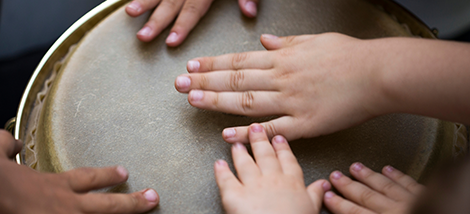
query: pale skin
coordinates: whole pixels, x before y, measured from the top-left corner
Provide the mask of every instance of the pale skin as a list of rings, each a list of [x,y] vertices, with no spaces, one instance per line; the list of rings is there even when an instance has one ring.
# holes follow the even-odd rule
[[[175,47],[181,44],[203,16],[205,15],[213,1],[214,0],[133,0],[126,8],[127,14],[133,17],[137,17],[150,10],[155,9],[148,21],[137,34],[138,39],[144,42],[150,42],[157,36],[176,19],[175,23],[172,27],[166,40],[166,44],[171,47]],[[245,16],[251,18],[256,17],[258,9],[257,10],[258,0],[238,0],[241,11]]]
[[[389,38],[369,40],[362,40],[336,33],[295,36],[278,38],[272,35],[261,35],[261,41],[268,51],[259,51],[198,58],[189,61],[187,68],[190,73],[179,76],[175,82],[176,89],[183,93],[189,93],[188,100],[191,105],[199,108],[257,117],[277,114],[279,118],[263,123],[269,137],[282,134],[289,140],[313,137],[332,133],[364,122],[377,116],[392,113],[407,113],[423,115],[458,122],[470,124],[470,100],[466,99],[470,86],[470,59],[470,44],[434,40],[410,38]],[[226,128],[223,132],[223,137],[228,143],[248,142],[248,126]]]
[[[129,194],[89,193],[89,191],[116,185],[126,181],[129,175],[126,169],[120,166],[101,168],[81,168],[58,174],[40,173],[33,170],[23,165],[19,165],[11,160],[21,149],[22,142],[15,140],[8,131],[0,130],[0,181],[1,185],[0,198],[0,211],[3,213],[36,213],[40,214],[61,213],[81,214],[92,213],[145,213],[158,205],[159,197],[155,190],[151,189],[147,189]]]
[[[232,148],[232,154],[235,167],[238,175],[238,179],[231,171],[226,162],[222,160],[216,162],[214,168],[216,180],[219,187],[224,207],[227,213],[232,214],[258,214],[265,213],[274,214],[293,213],[304,214],[318,213],[321,207],[323,194],[332,187],[326,180],[319,180],[313,183],[306,188],[305,185],[302,171],[285,138],[281,136],[274,137],[271,144],[262,126],[258,124],[252,124],[249,129],[249,137],[254,159],[249,154],[245,146],[239,143],[235,144]]]
[[[422,193],[424,187],[408,176],[390,166],[383,167],[382,174],[373,171],[360,163],[355,163],[350,166],[350,174],[358,180],[354,181],[337,170],[330,174],[330,182],[322,179],[318,180],[306,187],[304,183],[302,171],[285,138],[281,136],[275,136],[270,143],[263,127],[259,124],[253,124],[248,128],[250,144],[254,155],[254,160],[248,153],[246,147],[239,143],[234,144],[232,148],[232,154],[235,168],[237,172],[238,178],[233,174],[225,161],[221,160],[217,161],[214,166],[215,178],[220,189],[223,205],[228,214],[241,213],[245,214],[274,213],[319,213],[322,203],[333,213],[352,214],[368,214],[379,213],[398,214],[409,213],[418,195]],[[337,195],[331,191],[331,183],[345,198]]]

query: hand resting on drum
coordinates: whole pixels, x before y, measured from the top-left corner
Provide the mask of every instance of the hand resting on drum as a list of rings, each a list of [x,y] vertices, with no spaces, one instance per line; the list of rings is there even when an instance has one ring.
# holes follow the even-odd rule
[[[322,179],[318,180],[306,187],[303,178],[303,173],[285,138],[281,136],[275,136],[270,144],[263,126],[256,124],[249,126],[249,139],[255,160],[249,155],[245,146],[239,143],[232,145],[232,153],[234,165],[238,175],[238,179],[231,171],[226,162],[222,160],[216,162],[214,168],[216,180],[220,190],[224,207],[228,214],[241,213],[245,214],[254,213],[319,213],[323,201],[327,208],[334,213],[361,213],[365,214],[374,213],[409,213],[419,195],[424,190],[424,186],[418,184],[415,180],[390,166],[383,167],[382,174],[373,171],[360,163],[351,164],[350,172],[358,181],[354,181],[337,170],[330,174],[330,183]],[[330,191],[332,185],[342,194],[344,198]]]
[[[46,214],[55,213],[142,213],[148,211],[156,206],[159,201],[159,196],[153,189],[147,189],[130,194],[88,193],[89,191],[119,184],[125,182],[128,177],[128,173],[123,167],[93,168],[81,168],[58,174],[39,173],[23,165],[19,165],[11,160],[21,150],[22,144],[20,141],[16,141],[7,131],[0,130],[0,181],[1,185],[0,194],[0,213],[42,213]]]
[[[272,35],[261,35],[261,42],[268,51],[259,51],[198,58],[189,61],[187,67],[189,73],[176,77],[175,86],[180,93],[189,93],[188,100],[191,105],[199,108],[255,117],[277,115],[277,119],[262,123],[271,139],[274,135],[283,135],[289,140],[314,137],[328,134],[357,125],[377,116],[392,113],[406,113],[423,115],[458,122],[470,124],[470,100],[466,99],[470,88],[470,78],[468,54],[470,50],[470,44],[435,40],[411,38],[390,38],[362,40],[336,33],[324,33],[326,34],[294,36],[280,38]],[[223,138],[230,143],[248,143],[248,126],[228,128],[223,131]]]
[[[222,202],[227,213],[231,214],[238,213],[244,214],[257,213],[318,213],[321,207],[323,194],[332,187],[326,180],[319,180],[310,185],[306,189],[303,177],[303,173],[285,138],[281,136],[274,137],[271,145],[262,126],[258,124],[252,124],[249,129],[249,138],[255,161],[249,154],[245,146],[239,143],[233,145],[232,150],[233,162],[238,175],[238,179],[233,174],[225,161],[221,160],[216,162],[214,168],[216,180],[221,192]]]
[[[424,186],[418,183],[412,178],[406,175],[390,166],[387,166],[382,169],[382,174],[373,171],[360,163],[353,163],[349,170],[351,174],[357,181],[351,179],[338,171],[332,172],[329,179],[333,186],[344,196],[342,197],[337,195],[331,191],[326,192],[323,199],[326,207],[334,213],[354,213],[359,214],[386,213],[390,214],[394,213],[399,214],[410,213],[415,206],[415,203],[424,190]]]
[[[171,30],[169,35],[166,40],[167,45],[173,47],[180,45],[202,17],[205,15],[213,1],[214,0],[133,0],[126,8],[127,14],[131,16],[136,17],[154,8],[156,8],[146,24],[144,26],[137,34],[137,38],[142,41],[147,42],[152,41],[157,36],[178,16],[174,25]],[[252,18],[257,16],[257,5],[259,0],[238,0],[242,13],[246,16]]]

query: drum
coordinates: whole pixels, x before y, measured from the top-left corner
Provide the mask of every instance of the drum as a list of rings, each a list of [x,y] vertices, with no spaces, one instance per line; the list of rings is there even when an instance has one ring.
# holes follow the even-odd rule
[[[181,46],[174,48],[167,47],[164,42],[168,29],[151,43],[142,43],[136,39],[135,34],[146,21],[150,13],[137,19],[125,15],[124,7],[127,1],[108,0],[87,14],[73,25],[53,46],[43,59],[31,79],[20,105],[15,129],[16,138],[25,141],[25,148],[21,155],[22,163],[42,172],[61,172],[79,167],[98,167],[114,165],[122,165],[130,171],[130,177],[127,183],[103,191],[132,192],[148,187],[156,189],[161,197],[160,206],[150,213],[223,213],[219,192],[213,174],[213,165],[216,160],[224,159],[231,163],[230,145],[222,141],[221,132],[225,127],[244,125],[263,121],[270,118],[250,118],[197,109],[188,104],[186,95],[180,94],[174,89],[173,82],[178,75],[186,73],[186,61],[196,57],[257,50],[264,50],[258,39],[263,32],[281,36],[319,33],[333,31],[361,38],[373,38],[399,36],[435,38],[432,32],[421,22],[405,10],[391,1],[381,0],[275,0],[261,1],[259,15],[255,20],[242,17],[236,0],[219,0],[214,2],[209,11]],[[304,171],[306,184],[327,176],[334,170],[341,170],[347,174],[349,165],[358,160],[375,170],[380,170],[385,164],[390,164],[419,180],[424,181],[432,169],[444,160],[457,157],[464,153],[467,144],[465,127],[457,124],[424,117],[402,114],[396,114],[379,117],[359,126],[327,136],[291,142],[292,148]]]

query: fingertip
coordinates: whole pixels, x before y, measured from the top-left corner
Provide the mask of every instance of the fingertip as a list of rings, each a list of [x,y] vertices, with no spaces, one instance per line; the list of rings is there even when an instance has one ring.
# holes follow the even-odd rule
[[[286,138],[280,135],[276,135],[275,138],[274,136],[272,142],[276,144],[278,144],[287,143],[287,142]]]
[[[153,205],[155,205],[159,203],[159,196],[157,192],[155,190],[151,189],[146,189],[145,191],[144,189],[143,195],[144,197],[147,201],[148,202]]]
[[[198,60],[189,60],[187,64],[187,68],[188,72],[198,72],[200,68],[201,64]]]
[[[135,1],[132,1],[131,3],[126,6],[125,10],[127,14],[133,17],[135,17],[141,15],[142,11],[142,6],[139,2]]]
[[[153,40],[155,36],[153,31],[155,30],[149,26],[145,26],[137,33],[137,37],[140,41],[145,42],[149,42]]]
[[[127,170],[128,169],[126,169],[122,166],[117,166],[116,169],[115,169],[118,174],[123,178],[127,180],[129,174]]]
[[[236,136],[237,132],[235,128],[227,128],[223,130],[222,135],[224,139],[228,139],[232,138]]]
[[[257,4],[253,1],[248,1],[250,0],[246,1],[240,5],[242,9],[243,14],[248,17],[251,18],[253,18],[257,16]]]
[[[331,191],[327,191],[324,195],[324,200],[326,201],[330,200],[334,197],[335,197],[336,194],[335,193]]]
[[[178,91],[184,93],[188,92],[191,85],[191,78],[189,76],[185,75],[181,75],[177,77],[175,81],[175,87],[177,90]]]
[[[183,37],[180,33],[175,32],[171,32],[168,36],[166,40],[166,44],[170,47],[175,47],[179,45],[183,42],[184,38]]]
[[[260,40],[263,46],[268,50],[273,50],[281,48],[282,46],[281,42],[277,36],[269,34],[262,34],[260,38]]]
[[[250,125],[249,129],[251,133],[261,133],[264,131],[264,127],[261,124],[255,123],[251,125]]]
[[[189,93],[188,98],[188,102],[189,100],[190,104],[194,106],[194,104],[200,101],[204,98],[204,92],[201,90],[191,90]]]

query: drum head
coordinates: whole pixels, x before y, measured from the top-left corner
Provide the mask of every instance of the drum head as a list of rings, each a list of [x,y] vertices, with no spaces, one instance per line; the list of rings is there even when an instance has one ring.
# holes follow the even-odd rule
[[[143,43],[137,40],[135,34],[148,19],[149,13],[139,18],[132,18],[126,15],[122,6],[99,23],[72,49],[63,63],[56,68],[39,99],[46,97],[33,111],[37,113],[36,119],[30,119],[25,134],[29,140],[25,158],[27,164],[41,171],[60,172],[80,167],[96,167],[119,165],[126,167],[130,173],[129,182],[107,191],[132,192],[147,188],[155,188],[161,196],[160,206],[151,213],[223,213],[218,190],[213,173],[213,163],[219,159],[224,159],[231,163],[230,145],[221,138],[223,128],[263,121],[267,118],[250,118],[197,109],[188,104],[186,95],[178,93],[173,86],[176,76],[186,73],[186,61],[196,57],[257,50],[264,50],[259,41],[260,34],[267,33],[281,36],[318,33],[334,31],[362,38],[373,38],[395,36],[412,36],[409,29],[390,14],[374,4],[363,0],[274,0],[261,2],[258,18],[249,20],[241,15],[236,0],[220,0],[214,2],[210,10],[180,47],[170,48],[165,45],[165,38],[169,31],[165,31],[151,43]],[[292,147],[304,171],[306,184],[327,176],[334,170],[341,170],[347,174],[349,165],[357,160],[378,171],[385,165],[390,164],[420,180],[441,158],[451,156],[455,137],[456,125],[429,118],[409,115],[389,115],[377,118],[364,124],[332,135],[292,142]]]

